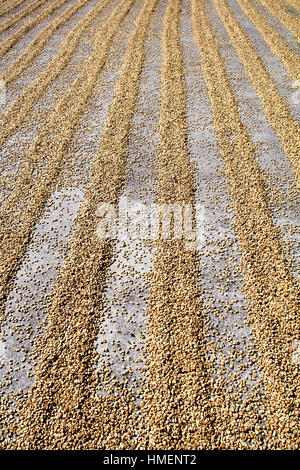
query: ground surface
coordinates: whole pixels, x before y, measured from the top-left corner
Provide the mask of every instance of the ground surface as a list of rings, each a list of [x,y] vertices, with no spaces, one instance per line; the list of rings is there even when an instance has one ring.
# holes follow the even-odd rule
[[[298,419],[299,403],[299,287],[298,283],[299,227],[299,81],[299,0],[54,0],[0,1],[0,104],[1,108],[0,209],[0,365],[1,393],[0,436],[1,448],[144,449],[294,449],[299,447]],[[163,224],[150,227],[150,210],[176,210],[170,220],[170,237],[164,237]],[[112,235],[103,223],[112,213],[122,229]],[[183,235],[176,238],[177,222],[183,222]]]

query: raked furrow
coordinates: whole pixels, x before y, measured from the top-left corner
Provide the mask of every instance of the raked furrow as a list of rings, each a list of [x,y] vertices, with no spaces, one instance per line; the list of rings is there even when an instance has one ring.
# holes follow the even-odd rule
[[[190,457],[198,450],[294,450],[299,448],[299,326],[300,296],[298,276],[299,227],[300,135],[298,122],[300,97],[299,27],[299,0],[0,0],[0,425],[0,450],[108,450],[112,460],[116,450],[147,450],[153,463],[155,451],[164,451],[161,462]]]
[[[299,43],[295,39],[294,35],[285,27],[285,25],[280,22],[278,18],[271,13],[259,0],[253,0],[252,4],[253,3],[262,16],[266,19],[269,24],[281,37],[286,43],[291,50],[298,54],[299,50]]]
[[[300,39],[300,24],[299,19],[290,13],[276,0],[259,0],[274,16],[278,18],[281,23],[293,34],[298,42]],[[299,10],[299,4],[298,7]]]
[[[144,432],[143,448],[156,449],[191,449],[214,447],[209,396],[209,380],[205,365],[205,346],[202,327],[202,305],[197,280],[199,266],[195,247],[189,247],[189,240],[169,241],[161,239],[157,241],[154,257],[154,271],[151,277],[148,316],[148,337],[145,348],[147,378],[141,405],[141,427]],[[187,147],[186,98],[182,51],[179,39],[179,24],[182,0],[169,0],[165,15],[162,39],[163,43],[161,101],[159,132],[160,143],[157,154],[158,179],[157,202],[161,204],[189,204],[193,211],[194,205],[194,173]]]
[[[12,2],[10,2],[0,9],[0,17],[5,15],[6,14],[10,12],[21,5],[23,2],[24,4],[24,0],[16,0]]]
[[[79,0],[73,5],[72,5],[59,16],[56,18],[37,35],[24,51],[20,54],[12,65],[8,67],[0,78],[8,85],[22,74],[26,70],[37,55],[38,56],[49,40],[57,31],[61,27],[68,22],[71,17],[91,0]],[[23,36],[17,32],[14,36],[16,35],[16,42]]]
[[[51,306],[48,313],[47,331],[41,344],[39,364],[34,385],[22,413],[21,420],[16,430],[18,437],[16,442],[12,442],[12,447],[35,448],[124,448],[132,448],[131,437],[135,430],[129,426],[130,417],[134,407],[126,390],[120,390],[117,396],[96,396],[97,375],[96,370],[96,345],[97,333],[101,319],[101,306],[106,270],[111,262],[112,242],[98,238],[96,229],[100,218],[97,214],[98,205],[103,202],[113,204],[117,202],[122,182],[125,176],[124,172],[128,149],[128,137],[138,95],[140,74],[143,68],[145,56],[145,45],[150,19],[159,0],[147,0],[138,17],[127,47],[127,52],[115,93],[91,172],[91,182],[77,220],[77,226],[70,245],[70,250],[56,283]],[[101,371],[100,378],[105,381],[105,371]]]
[[[5,21],[2,23],[0,23],[0,34],[1,34],[11,28],[16,24],[22,19],[26,17],[28,15],[32,13],[37,9],[44,5],[49,0],[35,0],[35,1],[19,12],[17,14],[10,17]]]
[[[269,24],[263,16],[253,4],[246,0],[237,0],[239,4],[249,19],[255,26],[262,35],[265,41],[272,51],[280,60],[288,72],[291,79],[295,81],[299,79],[300,75],[300,64],[298,56],[290,49],[281,37]]]
[[[0,58],[10,49],[21,39],[25,36],[25,34],[37,25],[43,21],[57,9],[64,5],[66,2],[66,0],[56,0],[50,4],[47,8],[43,9],[39,14],[27,22],[20,28],[14,33],[4,40],[2,42],[0,48]]]
[[[5,300],[9,283],[22,257],[26,244],[29,240],[32,229],[41,212],[46,201],[50,194],[64,160],[66,148],[78,124],[79,120],[92,93],[98,76],[105,62],[111,42],[121,22],[135,0],[124,0],[114,11],[97,34],[94,50],[83,66],[80,74],[68,89],[57,101],[54,108],[50,114],[47,123],[28,151],[26,163],[19,174],[13,191],[0,210],[1,226],[0,230],[1,240],[0,250],[1,254],[0,275],[0,303]],[[108,2],[103,1],[102,7]],[[11,250],[12,243],[15,248]]]
[[[152,260],[153,244],[149,232],[143,230],[146,224],[142,224],[141,230],[135,225],[136,217],[143,213],[141,202],[145,204],[146,210],[150,210],[154,201],[157,174],[155,160],[158,137],[156,130],[158,125],[159,111],[161,67],[161,32],[166,0],[162,0],[158,3],[150,23],[146,44],[145,64],[140,79],[139,94],[134,115],[132,119],[128,142],[128,152],[125,168],[125,176],[119,196],[119,207],[128,203],[129,217],[129,229],[114,243],[114,257],[107,273],[107,282],[103,297],[103,316],[97,340],[97,351],[99,355],[98,367],[104,367],[111,371],[111,380],[107,383],[99,382],[97,394],[113,394],[116,390],[116,384],[123,383],[134,394],[135,402],[139,407],[142,389],[144,361],[143,347],[146,330],[145,324],[149,289],[149,277],[152,270]]]
[[[300,195],[290,162],[284,152],[281,144],[276,134],[270,125],[263,111],[261,102],[238,56],[221,20],[212,4],[207,6],[207,12],[212,27],[216,35],[222,39],[219,44],[221,56],[223,60],[233,94],[239,108],[242,121],[256,148],[257,161],[266,181],[266,188],[271,206],[272,216],[275,225],[279,230],[280,239],[290,265],[291,272],[297,278],[297,251],[299,247],[299,224],[297,210]],[[292,83],[280,61],[272,54],[265,42],[237,4],[235,0],[229,0],[232,9],[240,24],[247,33],[257,53],[264,58],[269,73],[272,77],[279,92],[288,102],[294,117],[297,117],[297,104],[291,99]]]
[[[263,438],[264,430],[260,420],[263,415],[263,400],[260,396],[261,407],[256,407],[255,389],[258,383],[259,373],[255,360],[255,344],[251,335],[251,327],[248,323],[247,307],[249,302],[243,291],[243,281],[240,269],[241,256],[237,237],[234,228],[234,213],[227,185],[224,161],[218,143],[213,121],[209,94],[205,82],[198,48],[194,40],[190,0],[183,0],[183,16],[181,20],[182,40],[184,54],[187,97],[187,116],[189,135],[189,149],[195,168],[195,202],[202,208],[204,217],[198,244],[198,255],[200,267],[198,281],[202,293],[204,317],[204,336],[208,341],[210,347],[206,349],[207,356],[212,360],[208,361],[212,385],[210,390],[212,405],[215,411],[214,431],[217,446],[221,448],[259,448]],[[233,54],[221,32],[217,30],[222,49],[226,51],[225,66],[231,65],[230,59]],[[232,74],[240,81],[240,73],[233,63]],[[214,20],[218,16],[211,13],[212,6],[207,4],[209,17]],[[260,116],[253,118],[255,131]],[[245,88],[244,95],[248,96],[248,89]],[[247,120],[252,116],[252,110],[247,116]],[[238,89],[243,90],[243,83]]]
[[[127,43],[133,26],[142,6],[141,2],[135,2],[126,16],[113,40],[104,66],[98,79],[92,96],[88,103],[68,147],[63,168],[52,192],[35,227],[5,304],[5,318],[0,333],[0,397],[8,397],[14,417],[12,421],[16,422],[18,414],[16,410],[16,392],[26,399],[34,380],[35,368],[38,360],[35,356],[35,348],[45,331],[47,310],[50,304],[53,285],[67,255],[69,243],[76,228],[75,220],[89,185],[89,175],[92,162],[92,156],[96,153],[109,108],[113,100],[113,92],[120,73],[120,67],[125,57]],[[112,1],[90,30],[93,34],[106,20],[118,2]],[[16,344],[20,346],[17,353],[15,351]],[[92,48],[89,43],[90,53]]]
[[[193,14],[195,38],[199,49],[206,82],[210,95],[215,126],[220,146],[223,154],[228,182],[228,189],[233,201],[235,211],[236,227],[242,253],[242,269],[246,293],[251,301],[251,318],[260,356],[260,367],[263,377],[263,383],[268,399],[266,403],[267,429],[270,448],[295,448],[297,441],[295,425],[297,406],[295,402],[296,390],[295,378],[296,365],[292,363],[293,345],[298,331],[296,317],[298,288],[288,268],[271,215],[263,177],[256,159],[254,146],[241,121],[238,108],[225,71],[216,40],[205,13],[204,6],[193,0]]]
[[[300,145],[300,132],[299,125],[291,115],[287,102],[281,96],[276,87],[272,78],[267,71],[264,63],[262,59],[257,53],[248,37],[235,18],[232,11],[229,7],[226,0],[214,0],[215,7],[226,29],[234,47],[251,81],[262,104],[264,112],[271,125],[279,138],[286,155],[289,159],[294,171],[297,183],[300,185],[300,163],[299,159]]]
[[[37,79],[30,83],[17,99],[13,102],[1,117],[0,136],[0,147],[18,128],[27,118],[34,105],[45,92],[50,85],[60,74],[70,61],[79,43],[84,32],[97,17],[110,0],[100,0],[72,29],[62,43],[60,48],[56,55],[42,72]]]

